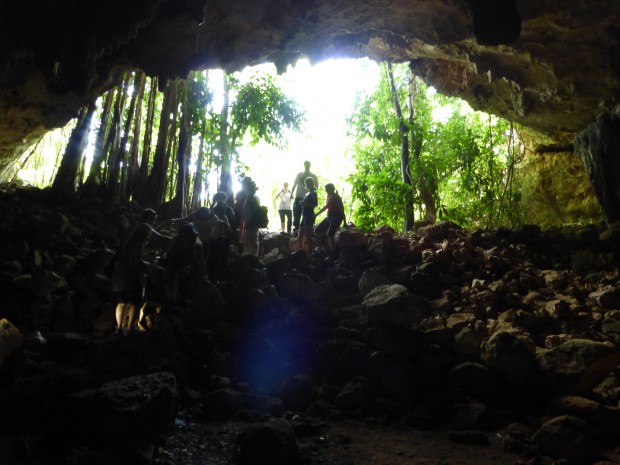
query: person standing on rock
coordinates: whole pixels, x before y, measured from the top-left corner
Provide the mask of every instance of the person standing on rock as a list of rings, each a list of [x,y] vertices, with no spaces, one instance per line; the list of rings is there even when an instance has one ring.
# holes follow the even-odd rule
[[[248,197],[248,185],[253,182],[252,178],[246,175],[241,182],[241,189],[237,192],[235,196],[234,207],[234,212],[237,225],[237,232],[236,230],[238,244],[243,245],[244,236],[245,228],[245,220],[243,216],[243,210],[245,202]]]
[[[138,312],[143,298],[145,283],[145,276],[149,263],[143,259],[143,252],[145,244],[153,234],[162,239],[171,239],[154,231],[153,226],[158,215],[151,209],[145,209],[141,216],[141,222],[130,228],[119,250],[112,275],[112,288],[117,296],[116,317],[116,332],[126,335],[134,329]]]
[[[209,278],[217,282],[223,280],[227,273],[228,267],[228,256],[229,248],[232,238],[232,232],[231,221],[234,225],[234,213],[231,207],[227,206],[226,202],[227,196],[225,192],[218,192],[214,195],[212,211],[214,216],[217,220],[211,230],[211,235],[209,243],[209,260],[207,264]]]
[[[282,189],[280,191],[276,196],[276,200],[278,201],[278,212],[280,217],[281,225],[281,232],[285,232],[285,219],[286,221],[286,229],[287,233],[291,234],[292,218],[292,204],[291,200],[292,192],[289,188],[289,184],[285,182]]]
[[[259,247],[259,241],[258,236],[259,226],[256,222],[257,218],[257,211],[260,205],[260,201],[256,195],[257,187],[255,181],[251,181],[246,185],[247,194],[242,211],[242,215],[244,223],[243,248],[243,255],[252,255],[258,257]]]
[[[149,244],[154,247],[165,250],[173,239],[154,230],[154,226],[157,219],[157,212],[150,208],[145,208],[140,215],[140,221],[127,229],[126,235],[122,236],[121,245],[118,250],[114,262],[114,268],[112,272],[112,291],[117,295],[116,314],[116,332],[125,335],[134,330],[139,318],[138,313],[141,308],[148,286],[146,276],[151,264],[143,258],[145,245]]]
[[[314,180],[312,177],[308,177],[303,181],[307,192],[300,204],[302,208],[302,216],[299,229],[299,234],[298,238],[300,247],[308,254],[310,254],[312,250],[312,238],[314,225],[316,216],[314,210],[318,204],[318,199]]]
[[[305,185],[305,179],[309,177],[313,179],[314,185],[318,187],[318,179],[316,175],[310,171],[311,161],[304,161],[304,171],[298,173],[293,184],[291,195],[291,200],[295,196],[293,203],[293,233],[297,233],[299,228],[302,212],[302,208],[301,203],[308,191]]]
[[[331,254],[336,253],[335,234],[344,221],[345,229],[349,229],[346,225],[346,216],[342,199],[336,190],[334,184],[329,183],[324,186],[327,196],[326,205],[317,212],[317,216],[327,210],[327,219],[329,226],[327,232],[328,247]]]

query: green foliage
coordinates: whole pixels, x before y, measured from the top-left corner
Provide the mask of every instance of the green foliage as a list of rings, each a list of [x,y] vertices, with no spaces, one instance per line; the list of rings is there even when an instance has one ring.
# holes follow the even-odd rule
[[[199,135],[204,125],[205,120],[208,115],[207,111],[208,105],[213,101],[213,92],[209,87],[208,74],[204,72],[192,72],[188,78],[188,90],[187,107],[189,113],[190,125],[192,135]]]
[[[463,101],[441,95],[428,88],[418,77],[410,79],[405,65],[394,66],[394,78],[409,136],[409,163],[407,167],[412,183],[411,188],[402,181],[400,122],[394,108],[394,101],[386,71],[374,92],[359,99],[356,109],[349,119],[350,134],[356,141],[350,149],[356,165],[354,172],[350,177],[354,202],[353,221],[363,228],[370,229],[385,223],[398,230],[404,225],[406,199],[412,200],[416,217],[423,218],[430,202],[436,210],[438,219],[452,221],[467,227],[513,225],[521,221],[522,215],[518,207],[520,195],[512,175],[519,158],[516,148],[514,128],[507,122],[485,114],[473,112]]]
[[[295,100],[285,95],[275,82],[273,76],[266,74],[255,74],[253,78],[236,89],[236,95],[230,110],[230,121],[233,134],[242,136],[247,133],[250,137],[251,144],[257,144],[261,140],[281,148],[285,127],[296,131],[300,130],[304,119],[304,113],[298,107]]]

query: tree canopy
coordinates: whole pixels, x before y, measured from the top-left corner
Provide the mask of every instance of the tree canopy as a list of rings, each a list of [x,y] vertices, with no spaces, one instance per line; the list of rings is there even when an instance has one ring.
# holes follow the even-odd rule
[[[434,221],[438,219],[452,221],[467,227],[485,227],[517,224],[523,219],[519,207],[520,193],[513,176],[515,165],[521,157],[517,128],[499,118],[473,111],[462,101],[441,95],[425,85],[421,79],[412,75],[406,65],[383,64],[382,77],[374,92],[359,99],[355,110],[349,119],[350,133],[355,141],[350,151],[356,165],[349,178],[354,202],[352,216],[355,223],[368,230],[385,223],[400,231],[406,223],[407,208],[411,208],[417,220]]]
[[[118,85],[83,109],[78,118],[59,163],[52,189],[57,196],[64,198],[96,192],[109,199],[136,200],[145,206],[158,207],[164,215],[180,215],[205,203],[204,194],[208,174],[214,170],[220,170],[219,189],[227,192],[232,200],[232,165],[237,166],[242,175],[244,166],[239,157],[239,148],[245,144],[255,144],[261,141],[278,146],[285,146],[285,129],[300,131],[306,117],[293,98],[285,94],[270,73],[256,71],[249,80],[242,82],[233,75],[223,73],[222,104],[216,109],[213,89],[210,85],[211,72],[193,72],[185,79],[170,80],[161,85],[156,78],[147,78],[141,71],[123,73]],[[90,165],[86,162],[90,133],[96,133]]]

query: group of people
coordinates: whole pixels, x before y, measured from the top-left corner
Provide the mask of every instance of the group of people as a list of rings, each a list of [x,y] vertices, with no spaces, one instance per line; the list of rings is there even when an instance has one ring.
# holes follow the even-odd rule
[[[228,197],[225,192],[217,192],[210,207],[201,207],[186,217],[172,220],[180,224],[177,235],[173,238],[162,235],[153,228],[158,214],[152,209],[144,209],[138,223],[131,227],[121,242],[116,258],[112,278],[113,291],[117,294],[116,319],[117,331],[126,334],[135,328],[140,318],[141,305],[145,298],[145,278],[149,263],[143,259],[144,244],[153,239],[166,244],[164,276],[166,300],[175,304],[182,304],[205,281],[210,280],[216,283],[226,277],[230,247],[236,237],[244,255],[259,256],[259,229],[265,227],[267,219],[266,208],[260,205],[255,181],[247,177],[242,180],[242,187],[235,197],[233,208],[227,203]],[[309,254],[313,249],[313,239],[316,217],[326,211],[328,216],[319,226],[326,232],[330,252],[335,253],[336,247],[334,236],[339,228],[346,220],[342,199],[331,182],[324,186],[327,196],[326,204],[318,210],[317,176],[310,171],[310,162],[306,161],[302,172],[297,175],[290,191],[286,182],[277,196],[282,232],[297,234],[300,247]]]
[[[152,265],[143,258],[144,246],[155,239],[156,247],[165,250],[165,257],[163,271],[165,299],[172,304],[183,305],[203,285],[209,280],[217,282],[223,279],[227,274],[229,249],[233,238],[233,231],[237,226],[233,209],[226,204],[227,196],[224,192],[217,192],[214,197],[211,208],[201,207],[186,217],[172,220],[180,225],[174,238],[163,235],[153,228],[158,215],[153,209],[145,209],[142,213],[139,222],[130,228],[121,240],[121,244],[116,256],[112,276],[112,290],[117,295],[116,315],[116,332],[125,335],[136,329],[147,297],[147,278]]]
[[[310,171],[311,161],[304,161],[304,171],[298,173],[291,190],[288,189],[289,184],[285,182],[282,189],[276,196],[281,224],[281,231],[285,232],[285,220],[286,222],[286,232],[291,234],[291,225],[294,229],[292,233],[297,234],[301,248],[309,254],[312,250],[312,241],[314,232],[316,217],[327,210],[327,218],[322,222],[327,232],[328,248],[334,254],[336,250],[335,234],[342,224],[346,225],[346,217],[342,200],[333,183],[329,183],[324,186],[327,196],[326,204],[316,213],[315,209],[318,205],[318,199],[317,192],[318,180],[316,175]]]

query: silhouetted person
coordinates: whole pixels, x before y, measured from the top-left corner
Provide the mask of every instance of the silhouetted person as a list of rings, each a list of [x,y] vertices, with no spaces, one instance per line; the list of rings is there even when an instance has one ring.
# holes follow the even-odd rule
[[[304,161],[304,171],[298,173],[293,184],[291,198],[292,200],[294,194],[293,209],[293,232],[297,232],[299,228],[302,211],[301,203],[300,203],[308,192],[304,180],[309,177],[313,179],[315,186],[318,186],[318,181],[317,176],[310,171],[311,161]]]
[[[198,237],[198,232],[192,223],[181,226],[177,235],[173,240],[167,253],[168,262],[165,271],[165,281],[166,295],[169,301],[178,304],[185,304],[186,300],[195,294],[201,283],[206,282],[206,270],[203,257],[202,244]]]
[[[237,225],[237,231],[236,229],[238,243],[243,244],[244,233],[245,223],[243,215],[243,208],[246,200],[248,196],[248,191],[247,186],[253,182],[251,177],[247,176],[242,180],[241,185],[241,189],[236,193],[234,205],[234,210],[235,218]]]
[[[300,202],[302,209],[302,215],[298,237],[301,248],[305,250],[307,254],[310,254],[312,250],[312,238],[314,225],[316,216],[314,210],[318,204],[318,199],[314,179],[311,177],[307,177],[304,182],[307,193]]]
[[[335,239],[334,236],[340,226],[344,222],[346,229],[346,216],[342,199],[336,190],[334,184],[329,183],[324,186],[327,196],[326,205],[319,210],[316,214],[317,216],[327,209],[327,220],[329,224],[327,232],[328,248],[333,255],[336,251]]]
[[[117,327],[116,331],[125,334],[133,330],[137,321],[137,314],[142,302],[145,284],[145,276],[149,263],[143,259],[144,246],[151,236],[155,235],[163,241],[169,238],[160,234],[153,229],[157,216],[156,212],[151,209],[145,209],[141,215],[140,222],[130,227],[122,243],[117,255],[112,276],[112,288],[117,296],[117,304],[115,312]]]
[[[237,219],[233,208],[229,206],[227,202],[228,198],[226,192],[219,191],[214,195],[213,200],[212,211],[218,215],[221,219],[221,215],[225,215],[227,219],[230,226],[234,229],[236,226]]]
[[[260,204],[258,197],[256,195],[257,188],[254,181],[250,181],[246,187],[247,191],[247,196],[242,209],[242,215],[244,224],[243,241],[243,255],[249,255],[258,256],[259,247],[258,234],[259,227],[256,223],[257,211]]]
[[[228,266],[228,253],[232,238],[232,225],[235,217],[232,208],[226,204],[227,197],[225,192],[219,192],[214,195],[214,203],[212,209],[214,217],[217,221],[212,225],[209,247],[208,275],[212,280],[219,281],[226,277]]]

